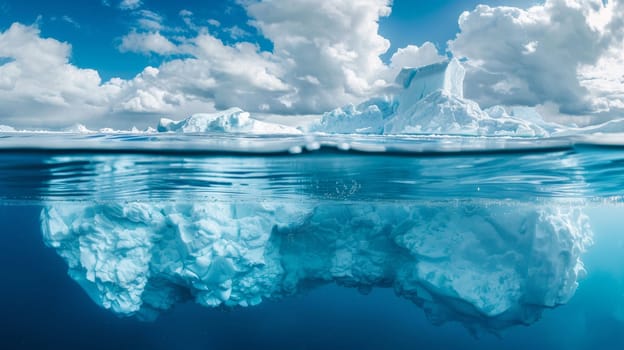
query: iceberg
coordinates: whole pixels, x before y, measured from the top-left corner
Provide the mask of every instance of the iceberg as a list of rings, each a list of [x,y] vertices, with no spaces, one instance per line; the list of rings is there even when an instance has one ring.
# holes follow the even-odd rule
[[[565,303],[571,298],[584,271],[580,256],[591,243],[592,233],[586,216],[579,209],[568,207],[459,204],[455,206],[397,204],[316,204],[265,200],[260,202],[152,203],[81,203],[47,207],[41,213],[44,241],[68,262],[69,273],[97,304],[120,315],[151,319],[178,303],[190,300],[207,307],[244,307],[256,305],[267,299],[280,299],[330,282],[365,292],[373,288],[393,288],[398,296],[409,299],[422,308],[433,322],[459,321],[470,328],[501,329],[517,324],[528,324],[537,320],[543,310]]]
[[[16,129],[10,126],[0,124],[0,132],[16,132]]]
[[[214,113],[203,113],[195,114],[188,118],[180,121],[175,121],[166,118],[162,118],[157,127],[157,132],[205,133],[233,133],[256,134],[301,134],[302,132],[295,128],[275,123],[267,122],[255,119],[249,113],[244,111],[239,108],[231,108],[226,110]]]
[[[393,96],[383,96],[378,98],[368,100],[358,105],[348,105],[323,114],[322,118],[316,123],[311,125],[309,129],[313,132],[317,132],[341,134],[373,134],[378,135],[384,133],[384,124],[396,111],[397,104]]]
[[[541,125],[546,124],[541,118],[524,119],[507,113],[503,107],[483,111],[476,102],[464,98],[463,87],[465,71],[460,62],[454,58],[448,61],[418,68],[405,68],[397,75],[395,88],[385,96],[373,98],[358,105],[349,105],[324,114],[319,122],[311,127],[311,131],[333,133],[400,134],[427,134],[484,136],[546,137],[550,133]]]

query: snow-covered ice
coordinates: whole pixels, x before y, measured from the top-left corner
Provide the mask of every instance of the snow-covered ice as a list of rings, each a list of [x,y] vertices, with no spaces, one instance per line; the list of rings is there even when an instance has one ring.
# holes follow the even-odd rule
[[[324,114],[320,121],[310,129],[317,132],[338,133],[401,134],[438,134],[442,135],[544,137],[550,134],[541,126],[546,123],[533,115],[531,120],[506,113],[502,106],[484,112],[476,102],[464,98],[463,85],[465,70],[455,58],[448,61],[418,68],[404,68],[397,77],[395,89],[389,91],[387,95],[368,100],[358,105],[349,105]]]
[[[258,120],[253,118],[249,113],[237,108],[231,108],[220,112],[195,114],[188,118],[180,121],[175,121],[164,118],[161,119],[157,127],[157,131],[162,132],[204,133],[212,132],[215,133],[234,133],[257,134],[301,134],[301,131],[295,128],[283,125]]]

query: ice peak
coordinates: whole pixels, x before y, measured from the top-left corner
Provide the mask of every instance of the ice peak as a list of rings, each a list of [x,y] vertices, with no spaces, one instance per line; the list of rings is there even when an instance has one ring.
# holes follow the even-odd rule
[[[413,101],[417,101],[425,97],[436,90],[442,90],[452,95],[463,98],[463,85],[465,74],[465,69],[457,59],[454,58],[446,61],[416,68],[403,68],[396,78],[396,83],[401,86],[406,90],[403,94]]]

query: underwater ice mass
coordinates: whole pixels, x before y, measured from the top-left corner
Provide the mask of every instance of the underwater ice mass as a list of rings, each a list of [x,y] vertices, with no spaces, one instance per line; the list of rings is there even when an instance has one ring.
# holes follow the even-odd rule
[[[580,256],[591,242],[591,231],[586,217],[579,209],[569,208],[501,206],[482,207],[469,204],[451,206],[367,205],[296,205],[292,203],[262,202],[260,203],[131,204],[67,205],[45,209],[42,214],[44,240],[68,262],[70,274],[98,304],[119,314],[150,318],[180,302],[191,299],[204,306],[253,306],[268,298],[279,298],[331,282],[365,291],[377,287],[393,288],[397,294],[423,307],[432,320],[439,322],[452,320],[497,329],[516,324],[528,324],[538,319],[542,311],[564,303],[571,298],[584,271]]]
[[[469,327],[496,329],[535,322],[544,310],[567,302],[573,295],[584,272],[581,256],[592,242],[592,232],[583,211],[570,205],[482,205],[470,202],[459,202],[453,205],[391,203],[289,202],[263,198],[255,202],[228,201],[225,194],[224,201],[204,202],[154,202],[49,204],[41,215],[44,240],[69,264],[69,273],[97,304],[118,314],[150,319],[179,303],[191,300],[206,307],[245,307],[299,293],[324,284],[334,283],[366,292],[373,288],[393,288],[397,295],[410,300],[422,308],[433,322],[459,321]],[[541,137],[560,131],[558,126],[544,122],[533,110],[507,111],[500,106],[483,111],[475,102],[464,99],[462,89],[464,70],[458,61],[451,61],[417,69],[405,69],[398,75],[395,93],[327,113],[309,129],[317,132],[332,133],[404,134],[415,133]],[[162,120],[156,129],[160,132],[216,132],[297,134],[303,130],[255,119],[239,108],[217,113],[195,115],[183,121]]]

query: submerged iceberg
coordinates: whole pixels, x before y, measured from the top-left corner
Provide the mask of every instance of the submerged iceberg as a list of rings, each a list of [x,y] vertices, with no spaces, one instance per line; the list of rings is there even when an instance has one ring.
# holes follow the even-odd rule
[[[441,134],[446,135],[544,137],[550,134],[542,127],[543,121],[525,119],[501,112],[502,107],[489,111],[483,111],[476,102],[463,98],[463,85],[465,70],[455,58],[444,62],[418,68],[404,68],[396,78],[396,90],[390,92],[387,96],[374,98],[357,105],[349,105],[324,114],[319,122],[311,128],[312,131],[334,133],[399,134]]]
[[[277,299],[328,283],[333,283],[366,291],[376,287],[393,288],[397,294],[421,306],[433,322],[459,321],[470,327],[500,329],[516,324],[528,324],[537,320],[543,310],[567,302],[573,294],[584,271],[580,256],[591,242],[591,233],[586,216],[579,209],[523,206],[482,206],[467,203],[454,206],[429,206],[402,204],[315,204],[265,201],[257,202],[79,204],[48,207],[41,212],[44,241],[68,262],[70,276],[77,281],[96,303],[121,315],[137,315],[149,319],[181,302],[191,300],[208,307],[253,306],[267,299]]]

